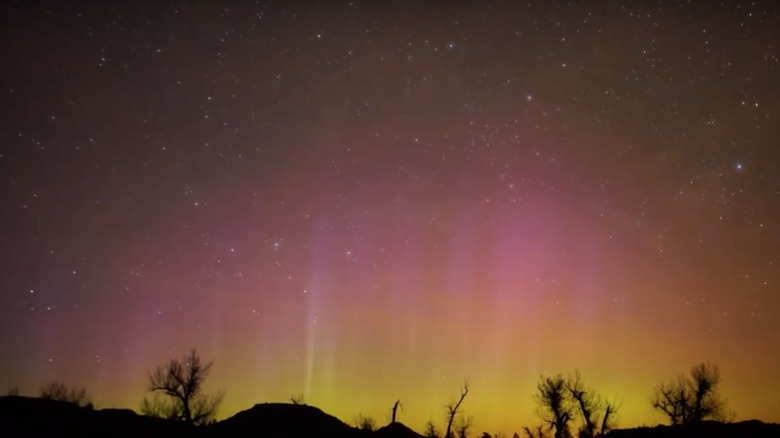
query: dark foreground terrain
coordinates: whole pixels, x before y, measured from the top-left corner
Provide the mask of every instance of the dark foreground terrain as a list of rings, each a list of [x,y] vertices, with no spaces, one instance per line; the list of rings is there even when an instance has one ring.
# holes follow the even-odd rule
[[[229,418],[211,425],[197,428],[189,428],[178,422],[142,416],[125,409],[106,409],[96,410],[80,407],[71,403],[15,396],[0,397],[0,436],[7,437],[50,436],[58,435],[82,437],[118,437],[163,436],[167,438],[184,437],[244,437],[295,438],[324,437],[363,438],[367,437],[388,438],[421,438],[421,436],[400,423],[391,424],[373,432],[361,431],[312,406],[274,403],[256,405]],[[719,438],[780,438],[780,424],[764,424],[758,420],[735,423],[704,422],[696,425],[675,427],[667,426],[619,430],[608,433],[607,438],[671,438],[696,437]]]

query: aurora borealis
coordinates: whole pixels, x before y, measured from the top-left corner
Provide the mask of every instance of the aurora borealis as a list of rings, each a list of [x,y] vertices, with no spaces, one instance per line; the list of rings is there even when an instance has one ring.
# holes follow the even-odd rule
[[[445,410],[467,377],[471,391],[463,406],[478,432],[514,432],[538,423],[532,396],[539,375],[581,371],[587,386],[621,403],[620,428],[665,421],[649,405],[653,386],[705,360],[721,367],[721,393],[738,418],[780,422],[780,221],[780,7],[775,1],[411,2],[351,1],[329,2],[6,2],[1,6],[0,195],[2,229],[0,251],[0,392],[14,387],[31,396],[49,379],[85,386],[96,406],[139,408],[148,370],[194,347],[215,365],[205,387],[226,390],[220,419],[265,401],[287,401],[293,394],[349,423],[359,411],[384,423],[394,400],[401,399],[400,421],[420,432],[429,418],[441,426]]]

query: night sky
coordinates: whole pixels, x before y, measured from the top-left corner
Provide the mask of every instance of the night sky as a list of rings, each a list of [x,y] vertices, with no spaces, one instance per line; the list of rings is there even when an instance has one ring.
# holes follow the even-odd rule
[[[776,1],[412,2],[355,0],[338,2],[4,2],[0,8],[0,212],[0,390],[32,395],[49,379],[86,387],[97,407],[140,407],[148,371],[193,347],[215,364],[205,389],[226,391],[220,419],[264,401],[288,401],[294,394],[349,423],[359,411],[384,423],[394,400],[402,399],[399,420],[420,432],[429,418],[443,426],[444,405],[457,397],[465,378],[471,388],[463,407],[478,430],[513,432],[538,423],[533,396],[539,376],[580,370],[586,383],[604,396],[621,401],[621,428],[665,421],[649,404],[654,386],[706,360],[721,367],[721,392],[738,418],[780,422],[780,60],[780,6]]]

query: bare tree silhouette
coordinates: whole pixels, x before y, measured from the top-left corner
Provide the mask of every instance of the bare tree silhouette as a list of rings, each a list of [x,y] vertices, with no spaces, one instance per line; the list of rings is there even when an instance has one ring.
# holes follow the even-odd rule
[[[92,408],[93,406],[89,399],[85,388],[81,387],[72,387],[70,388],[62,382],[52,381],[42,387],[40,391],[40,398],[52,400],[62,401],[75,404],[82,407]]]
[[[452,438],[452,428],[453,422],[458,413],[463,401],[468,393],[468,382],[466,381],[463,386],[459,400],[455,403],[451,403],[445,406],[447,413],[447,418],[448,422],[446,431],[445,438]]]
[[[392,414],[391,423],[396,423],[396,420],[397,410],[400,406],[402,409],[402,405],[400,404],[400,400],[399,398],[394,404],[392,408]]]
[[[143,414],[153,416],[179,420],[191,425],[206,424],[212,422],[223,396],[222,391],[210,397],[202,393],[202,386],[209,373],[213,363],[202,364],[196,350],[192,349],[179,360],[171,360],[167,365],[158,367],[149,375],[149,390],[153,393],[152,397],[144,399],[141,408]]]
[[[691,368],[690,376],[680,375],[674,380],[656,386],[651,401],[653,406],[667,416],[672,425],[695,423],[707,419],[728,420],[727,416],[726,403],[720,397],[717,391],[717,386],[720,380],[719,367],[705,363],[701,363]]]
[[[553,377],[547,377],[541,376],[537,388],[538,392],[534,395],[540,406],[538,413],[540,417],[550,428],[554,430],[554,438],[570,437],[569,428],[569,424],[572,420],[575,413],[575,406],[571,402],[567,388],[567,380],[560,374]]]
[[[469,429],[470,429],[473,423],[473,417],[469,416],[467,417],[461,414],[455,422],[453,428],[458,438],[467,438]]]
[[[615,425],[615,417],[621,405],[614,402],[606,401],[604,408],[604,413],[602,419],[600,430],[600,435],[604,435],[614,429]]]
[[[560,374],[550,377],[541,376],[537,386],[537,393],[533,396],[540,405],[537,412],[544,424],[534,429],[524,428],[525,434],[530,438],[541,438],[545,436],[545,426],[554,432],[555,438],[572,437],[570,427],[576,423],[580,426],[578,434],[580,438],[591,438],[604,435],[614,428],[615,417],[620,407],[616,403],[602,398],[594,391],[585,385],[580,372],[576,370],[566,378]]]
[[[607,401],[602,401],[601,397],[592,390],[586,387],[583,382],[580,372],[576,369],[573,374],[569,377],[566,383],[568,392],[574,403],[575,409],[579,414],[582,419],[583,424],[579,434],[580,438],[591,438],[605,434],[613,428],[614,418],[619,408],[619,406],[613,402]]]
[[[424,437],[429,438],[439,438],[439,433],[435,425],[432,420],[429,420],[426,424]]]
[[[544,425],[542,424],[537,426],[535,430],[533,430],[528,427],[524,427],[524,431],[526,434],[528,438],[544,438],[545,434],[544,433]],[[519,436],[516,432],[513,437],[514,438],[515,437],[519,438]]]

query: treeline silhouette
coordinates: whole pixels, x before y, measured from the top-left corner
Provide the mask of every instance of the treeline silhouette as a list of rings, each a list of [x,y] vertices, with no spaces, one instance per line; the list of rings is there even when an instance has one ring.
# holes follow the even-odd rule
[[[214,362],[204,363],[194,348],[178,359],[172,359],[147,374],[147,395],[141,402],[139,415],[130,410],[116,409],[95,409],[84,388],[53,381],[42,386],[37,398],[20,397],[17,389],[12,389],[7,397],[0,397],[0,424],[13,436],[74,431],[83,436],[135,436],[146,433],[174,436],[264,436],[287,437],[330,436],[356,437],[361,436],[449,438],[506,438],[505,434],[473,433],[473,418],[465,414],[464,403],[469,392],[469,383],[465,381],[458,397],[444,406],[444,427],[442,433],[432,419],[427,423],[422,436],[396,420],[401,400],[392,405],[392,420],[382,428],[373,417],[358,413],[350,426],[314,407],[305,404],[303,394],[292,396],[289,403],[258,404],[225,420],[214,421],[224,395],[222,390],[210,396],[202,391]],[[616,419],[622,405],[603,397],[587,385],[578,369],[567,375],[540,376],[534,396],[540,424],[523,427],[522,435],[529,438],[664,437],[693,436],[780,436],[780,425],[767,425],[757,421],[732,424],[735,416],[719,393],[720,372],[717,366],[701,362],[688,372],[655,387],[648,402],[668,419],[669,426],[616,430]],[[519,438],[521,434],[513,433],[512,438]]]

